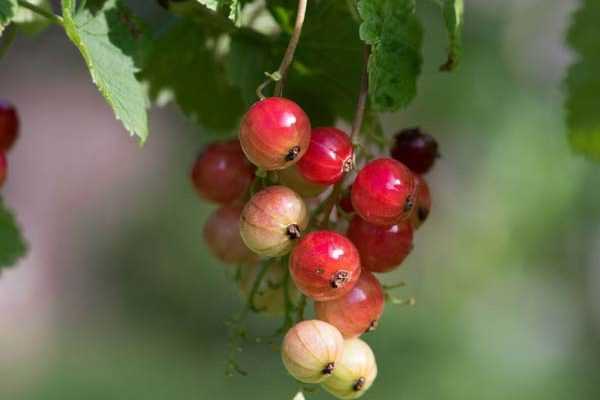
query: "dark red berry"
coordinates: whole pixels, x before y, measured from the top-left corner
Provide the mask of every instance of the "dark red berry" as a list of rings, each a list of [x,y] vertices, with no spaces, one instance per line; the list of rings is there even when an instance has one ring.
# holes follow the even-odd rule
[[[395,224],[409,217],[415,204],[417,187],[413,173],[401,163],[393,159],[384,158],[372,161],[365,165],[358,174],[352,186],[351,197],[354,209],[362,218],[371,223],[378,225],[387,226]]]
[[[350,338],[357,337],[376,328],[379,319],[384,310],[384,294],[381,285],[372,273],[363,270],[358,281],[349,293],[337,299],[324,302],[315,302],[315,312],[318,319],[325,321],[337,327],[345,338]]]
[[[415,175],[418,182],[418,187],[416,205],[411,216],[410,220],[412,225],[414,229],[417,229],[425,222],[429,215],[431,207],[431,197],[429,187],[425,179],[421,176]]]
[[[229,264],[249,264],[255,262],[258,257],[243,243],[240,233],[240,216],[242,211],[242,207],[237,205],[233,206],[229,205],[225,205],[214,211],[205,224],[203,233],[204,239],[209,249],[214,256],[223,262]]]
[[[194,185],[201,197],[214,202],[223,204],[227,204],[239,199],[244,195],[254,178],[254,173],[255,167],[247,161],[242,150],[238,140],[230,140],[232,141],[214,143],[208,146],[198,157],[193,167],[191,176]]]
[[[348,213],[352,213],[355,211],[354,210],[351,199],[351,188],[352,187],[348,188],[348,192],[343,196],[342,197],[339,203],[339,207],[345,212]]]
[[[405,221],[398,224],[387,227],[378,226],[368,223],[358,216],[355,216],[350,223],[347,233],[348,238],[354,243],[361,257],[361,265],[364,270],[375,272],[387,272],[399,266],[411,251],[413,246],[413,230],[409,221]]]
[[[344,236],[332,231],[315,231],[305,236],[292,251],[290,259],[290,271],[296,285],[301,292],[316,301],[326,301],[338,298],[348,293],[356,283],[360,275],[361,270],[359,254],[352,242]]]
[[[435,159],[439,157],[438,144],[436,140],[430,135],[423,132],[417,127],[400,131],[395,137],[395,142],[390,153],[393,158],[401,162],[411,169],[414,173],[421,174],[428,172],[434,164]]]
[[[309,148],[306,153],[300,160],[297,165],[300,172],[308,181],[324,185],[334,184],[341,179],[344,174],[352,169],[353,165],[353,152],[352,143],[348,135],[339,129],[332,127],[326,127],[322,128],[316,128],[312,130]]]
[[[284,98],[272,97],[257,102],[250,108],[243,118],[239,136],[242,147],[249,160],[254,164],[266,170],[274,170],[285,169],[298,161],[308,149],[310,139],[311,129],[309,118],[295,102]]]
[[[16,108],[11,104],[0,100],[0,151],[8,151],[14,144],[18,136],[19,124]]]
[[[5,153],[0,151],[0,187],[2,187],[6,179],[8,166],[7,161],[5,154]]]

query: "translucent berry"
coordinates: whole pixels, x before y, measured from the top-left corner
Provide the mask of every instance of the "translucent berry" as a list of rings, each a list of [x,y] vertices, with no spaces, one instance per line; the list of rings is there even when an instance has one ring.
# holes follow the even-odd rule
[[[347,236],[355,245],[361,257],[361,265],[364,270],[381,273],[391,271],[400,265],[412,250],[413,246],[413,230],[410,221],[404,221],[394,225],[388,226],[379,226],[367,222],[358,216],[355,216],[348,227]]]
[[[352,242],[344,236],[332,231],[316,231],[310,233],[303,238],[294,249],[290,258],[290,271],[296,285],[301,292],[316,301],[326,301],[338,298],[348,293],[357,282],[361,271],[359,254]]]
[[[315,302],[315,311],[318,319],[328,322],[337,327],[344,337],[349,338],[358,337],[364,333],[375,329],[379,319],[383,312],[384,306],[384,294],[381,285],[372,273],[363,270],[358,281],[349,293],[337,299],[324,302]]]
[[[0,151],[0,187],[2,187],[6,179],[7,175],[8,166],[6,157],[4,152]]]
[[[416,175],[416,179],[418,180],[418,188],[416,205],[411,215],[410,220],[412,225],[414,229],[417,229],[425,222],[429,215],[431,207],[431,197],[429,187],[425,179],[421,176]]]
[[[344,342],[342,335],[335,327],[325,322],[317,320],[301,321],[289,330],[283,340],[281,353],[283,362],[289,373],[298,380],[305,383],[316,383],[321,382],[329,378],[335,370],[337,362],[341,358]]]
[[[16,108],[10,103],[0,100],[0,151],[6,152],[11,149],[17,139],[19,127],[19,122]]]
[[[240,217],[242,209],[241,206],[225,205],[213,212],[205,224],[203,233],[204,239],[209,249],[214,256],[223,262],[229,264],[243,264],[255,262],[257,257],[243,242],[240,235]]]
[[[404,164],[414,172],[418,174],[422,174],[428,172],[434,164],[435,159],[439,157],[438,144],[436,140],[430,135],[423,132],[417,127],[400,131],[395,137],[395,142],[390,152],[391,156]]]
[[[309,118],[297,104],[290,100],[278,97],[272,97],[256,102],[243,117],[240,132],[240,141],[245,154],[253,164],[266,170],[274,170],[285,169],[298,161],[308,149],[311,129]]]
[[[330,186],[322,185],[310,182],[301,175],[296,164],[279,172],[280,183],[290,188],[302,196],[310,198],[318,196]]]
[[[353,149],[351,141],[348,135],[339,129],[332,127],[325,127],[323,128],[316,128],[312,130],[309,148],[305,155],[301,158],[297,165],[300,172],[306,179],[312,182],[325,185],[333,184],[339,181],[346,172],[350,171],[353,167]]]
[[[413,173],[401,163],[388,157],[372,161],[365,165],[359,172],[352,186],[351,198],[354,210],[365,220],[376,225],[392,225],[409,217],[415,204],[416,198],[417,185]]]
[[[242,238],[248,247],[256,253],[262,256],[275,257],[287,254],[295,243],[299,240],[308,223],[309,216],[304,202],[300,196],[292,190],[284,186],[270,186],[255,194],[244,207],[241,218],[240,230]]]

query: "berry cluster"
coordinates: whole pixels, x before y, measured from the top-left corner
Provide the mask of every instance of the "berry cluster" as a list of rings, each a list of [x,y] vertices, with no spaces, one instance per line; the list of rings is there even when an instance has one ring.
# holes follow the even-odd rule
[[[8,167],[6,154],[12,147],[17,139],[19,127],[19,122],[16,110],[14,106],[4,101],[0,100],[0,187],[2,187],[7,177]]]
[[[333,127],[312,128],[308,116],[295,102],[279,97],[271,97],[259,101],[250,108],[242,120],[239,139],[210,145],[197,159],[192,171],[192,179],[200,197],[221,204],[206,223],[204,233],[205,241],[214,255],[224,262],[240,266],[238,275],[241,290],[252,310],[275,314],[299,311],[295,321],[287,314],[281,353],[284,365],[292,376],[303,383],[321,383],[323,388],[339,398],[348,399],[360,397],[371,385],[378,373],[375,358],[369,346],[358,337],[375,329],[383,312],[386,292],[373,273],[388,272],[398,267],[412,250],[414,232],[427,218],[431,205],[429,188],[421,175],[429,170],[438,154],[436,140],[415,128],[396,134],[390,157],[376,158],[364,155],[359,160],[351,139],[345,132]],[[314,301],[315,319],[304,320],[306,297]],[[260,258],[268,258],[260,269]]]

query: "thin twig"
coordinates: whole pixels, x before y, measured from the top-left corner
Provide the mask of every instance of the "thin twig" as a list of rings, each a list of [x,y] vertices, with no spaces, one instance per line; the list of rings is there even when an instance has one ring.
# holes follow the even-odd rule
[[[370,47],[365,45],[364,54],[364,62],[363,69],[361,77],[360,90],[356,106],[356,109],[352,125],[352,128],[350,136],[353,141],[356,141],[361,130],[363,122],[368,94],[368,61],[370,53]]]
[[[3,57],[11,46],[15,39],[17,35],[17,31],[15,26],[12,23],[6,30],[3,36],[3,39],[0,45],[0,59]]]
[[[18,4],[22,7],[28,9],[33,12],[46,18],[52,22],[59,25],[63,25],[63,21],[62,17],[58,16],[47,10],[43,8],[24,0],[18,0]]]
[[[286,78],[288,69],[293,60],[295,51],[299,41],[305,17],[308,0],[298,0],[298,7],[294,29],[284,56],[278,70],[279,75],[275,89],[275,96],[281,96],[283,92],[283,88]]]

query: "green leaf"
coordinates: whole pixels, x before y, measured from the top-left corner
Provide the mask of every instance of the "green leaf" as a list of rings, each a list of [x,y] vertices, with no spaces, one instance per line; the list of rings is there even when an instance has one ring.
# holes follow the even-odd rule
[[[17,25],[20,32],[30,35],[34,35],[39,33],[45,29],[51,24],[50,20],[23,7],[20,7],[12,22]],[[28,2],[48,11],[52,11],[52,8],[48,0],[28,0]]]
[[[600,18],[600,3],[596,0],[584,0],[580,9],[576,12],[567,36],[567,40],[570,46],[576,51],[578,59],[569,69],[565,82],[567,93],[566,103],[567,123],[570,142],[574,150],[595,160],[600,161],[600,62],[600,26],[598,22]]]
[[[22,237],[12,212],[4,206],[2,199],[0,199],[0,271],[4,268],[12,265],[26,253],[26,245],[24,240]]]
[[[422,59],[421,53],[422,41],[422,29],[415,12],[415,0],[359,0],[358,5],[358,10],[363,22],[360,27],[360,38],[372,47],[368,65],[369,77],[369,91],[371,102],[376,111],[395,111],[408,105],[416,95],[416,87],[417,79],[421,71]]]
[[[112,108],[116,116],[130,133],[138,136],[141,142],[145,141],[148,135],[147,107],[145,93],[141,85],[136,78],[137,68],[135,64],[136,46],[144,40],[143,32],[139,23],[119,0],[108,0],[96,13],[88,8],[81,8],[75,12],[74,8],[75,4],[74,0],[62,0],[64,27],[70,39],[80,51],[87,65],[93,80],[101,93]]]
[[[440,71],[450,71],[457,67],[460,61],[462,54],[462,41],[463,19],[464,5],[462,0],[443,0],[442,9],[447,31],[448,32],[449,42],[448,54],[446,62],[440,66]]]
[[[0,0],[0,36],[6,26],[12,21],[16,14],[18,10],[17,0]]]

